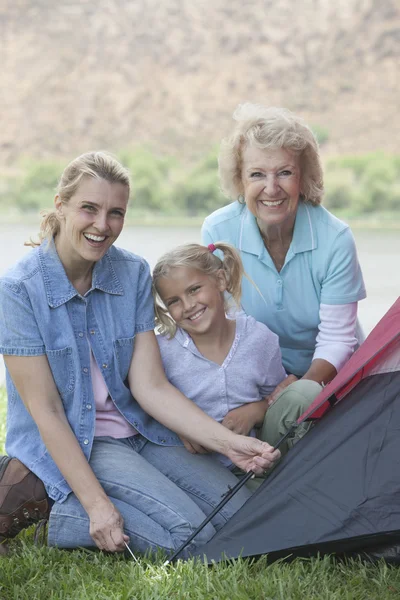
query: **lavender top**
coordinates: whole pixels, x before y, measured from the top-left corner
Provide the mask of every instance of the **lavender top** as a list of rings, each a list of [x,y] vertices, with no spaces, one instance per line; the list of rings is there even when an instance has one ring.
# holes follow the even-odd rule
[[[183,329],[178,329],[174,338],[169,339],[165,336],[157,336],[164,367],[168,380],[211,417],[221,422],[228,412],[245,404],[260,400],[271,393],[274,389],[286,376],[282,363],[278,337],[265,325],[257,321],[252,316],[240,315],[236,318],[236,333],[230,350],[222,365],[209,360],[200,353],[189,335]]]

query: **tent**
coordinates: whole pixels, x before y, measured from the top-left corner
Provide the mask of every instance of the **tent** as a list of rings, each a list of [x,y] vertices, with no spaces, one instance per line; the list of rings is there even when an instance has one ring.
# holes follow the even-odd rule
[[[206,557],[208,562],[218,561],[222,558],[253,557],[268,553],[270,560],[291,556],[309,556],[319,553],[333,553],[344,554],[373,551],[398,560],[400,553],[400,297],[335,378],[321,393],[298,422],[308,418],[316,419],[315,426],[286,456],[250,499],[210,541],[196,552],[195,556]]]

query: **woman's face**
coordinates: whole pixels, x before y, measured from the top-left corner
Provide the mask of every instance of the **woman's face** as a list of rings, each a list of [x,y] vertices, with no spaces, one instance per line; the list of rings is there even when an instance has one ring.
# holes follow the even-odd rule
[[[257,219],[266,225],[293,227],[300,195],[300,189],[301,175],[298,155],[291,151],[283,148],[271,149],[261,149],[254,146],[248,146],[243,149],[241,174],[245,200],[248,208]]]
[[[122,230],[129,197],[129,188],[121,183],[112,183],[100,178],[85,177],[74,194],[67,203],[62,203],[59,197],[55,197],[55,204],[60,220],[60,231],[57,237],[56,244],[61,260],[95,262],[101,259],[118,237]]]

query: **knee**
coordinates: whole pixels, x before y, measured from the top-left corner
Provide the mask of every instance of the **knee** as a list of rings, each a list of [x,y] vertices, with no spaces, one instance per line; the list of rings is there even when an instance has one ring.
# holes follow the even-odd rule
[[[311,380],[301,379],[291,384],[281,392],[277,399],[270,409],[271,410],[275,407],[282,409],[283,404],[287,410],[300,416],[311,404],[323,388],[320,384]]]
[[[212,524],[208,523],[182,551],[178,558],[183,558],[187,559],[195,552],[203,547],[215,534],[216,530]],[[182,544],[187,540],[190,534],[186,530],[182,535],[182,532],[176,532],[175,536],[173,536],[172,540],[174,544],[172,551],[176,550]]]

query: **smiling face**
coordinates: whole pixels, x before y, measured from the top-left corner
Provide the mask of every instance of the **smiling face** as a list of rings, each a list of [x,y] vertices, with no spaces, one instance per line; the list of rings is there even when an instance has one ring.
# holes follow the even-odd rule
[[[300,193],[301,174],[298,155],[284,148],[270,149],[261,149],[254,146],[248,146],[243,149],[241,174],[245,200],[249,210],[257,219],[260,225],[283,227],[290,232],[294,225]]]
[[[157,281],[157,290],[175,323],[193,337],[210,332],[220,319],[225,319],[225,310],[223,293],[226,288],[225,278],[222,270],[217,272],[216,276],[208,275],[197,269],[190,267],[172,267],[166,277],[160,277]]]
[[[65,265],[84,263],[94,263],[101,259],[118,237],[122,230],[129,197],[129,189],[126,185],[119,183],[112,183],[100,178],[84,177],[75,193],[67,202],[63,203],[58,195],[55,199],[55,204],[60,220],[60,231],[56,238],[56,247],[61,260]]]

